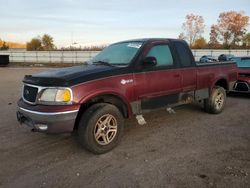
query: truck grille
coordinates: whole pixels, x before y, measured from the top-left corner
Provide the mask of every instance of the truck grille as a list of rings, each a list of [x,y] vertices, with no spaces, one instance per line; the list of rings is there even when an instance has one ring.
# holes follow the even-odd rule
[[[27,101],[33,103],[35,103],[38,91],[38,88],[26,85],[24,85],[23,92],[23,98]]]

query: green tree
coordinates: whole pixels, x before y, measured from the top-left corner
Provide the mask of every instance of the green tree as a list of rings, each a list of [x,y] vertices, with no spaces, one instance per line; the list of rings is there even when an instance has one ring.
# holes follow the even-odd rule
[[[44,34],[41,41],[42,41],[42,44],[43,50],[48,50],[46,51],[55,49],[55,46],[53,42],[54,42],[53,39],[54,38],[47,34]]]
[[[249,50],[250,46],[250,33],[248,33],[244,36],[243,41],[243,47],[248,48]]]
[[[42,50],[46,50],[46,51],[55,49],[55,46],[53,42],[53,38],[49,35],[48,34],[44,34],[41,38],[40,36],[34,38],[29,42],[27,42],[26,49],[29,51]]]
[[[29,51],[33,51],[42,50],[43,49],[42,46],[42,42],[40,38],[38,36],[37,38],[33,38],[30,42],[27,42],[26,49]]]
[[[9,48],[9,46],[5,43],[7,42],[3,41],[3,44],[0,48],[0,50],[8,50]]]

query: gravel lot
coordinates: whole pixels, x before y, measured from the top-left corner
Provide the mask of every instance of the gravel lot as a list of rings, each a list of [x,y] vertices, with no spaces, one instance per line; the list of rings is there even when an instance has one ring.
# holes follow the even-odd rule
[[[39,133],[32,133],[29,128],[19,125],[16,119],[16,103],[21,93],[21,80],[25,74],[31,74],[45,70],[47,68],[0,68],[0,85],[1,89],[0,102],[1,107],[0,112],[0,187],[103,187],[226,187],[235,187],[239,188],[250,187],[250,95],[232,95],[228,97],[226,107],[223,113],[218,115],[211,115],[203,112],[199,105],[188,105],[175,108],[176,114],[169,114],[163,110],[144,115],[148,123],[145,127],[138,125],[135,119],[127,120],[124,137],[119,145],[112,151],[103,155],[94,155],[84,150],[70,134],[58,135],[47,135]]]

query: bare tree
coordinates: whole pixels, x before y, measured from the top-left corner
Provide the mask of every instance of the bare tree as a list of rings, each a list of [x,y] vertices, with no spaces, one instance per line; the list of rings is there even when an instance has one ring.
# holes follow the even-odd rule
[[[217,30],[218,30],[216,25],[212,25],[210,31],[210,40],[208,44],[209,44],[209,47],[214,48],[218,48],[220,45],[218,39],[218,35]]]
[[[179,39],[185,40],[185,36],[183,32],[179,34],[181,35],[178,36]]]
[[[204,24],[204,20],[202,16],[192,14],[188,14],[187,16],[186,14],[186,20],[182,27],[185,32],[183,36],[186,38],[190,46],[192,46],[197,38],[200,38],[202,33],[204,32],[205,25]]]
[[[213,34],[216,38],[217,40],[222,42],[224,46],[234,46],[242,41],[246,32],[246,27],[248,26],[249,18],[249,17],[244,15],[244,12],[228,11],[230,12],[222,12],[219,16],[219,18],[216,25],[213,26],[214,31],[213,29],[214,34]],[[211,32],[210,35],[211,37]]]

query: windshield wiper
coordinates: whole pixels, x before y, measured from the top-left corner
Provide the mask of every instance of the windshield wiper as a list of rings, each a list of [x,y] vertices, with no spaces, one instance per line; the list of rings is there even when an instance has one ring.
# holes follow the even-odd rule
[[[95,61],[97,62],[92,62],[92,64],[105,65],[110,66],[114,66],[108,62],[104,61]]]

